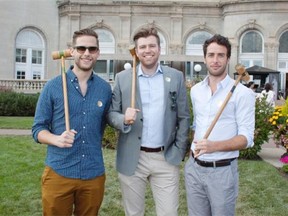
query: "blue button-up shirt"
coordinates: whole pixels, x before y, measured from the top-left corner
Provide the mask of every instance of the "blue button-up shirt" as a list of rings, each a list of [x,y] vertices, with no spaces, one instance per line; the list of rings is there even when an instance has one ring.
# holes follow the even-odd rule
[[[111,101],[111,86],[105,81],[93,73],[87,83],[88,87],[85,97],[82,95],[77,78],[70,67],[67,73],[67,87],[69,108],[70,120],[70,128],[77,131],[72,148],[60,148],[53,145],[48,145],[47,150],[46,165],[50,167],[60,175],[68,178],[85,179],[91,179],[103,175],[105,171],[102,152],[102,139],[105,123],[105,116]],[[33,137],[38,143],[38,133],[43,130],[48,130],[52,133],[58,135],[62,134],[65,130],[64,102],[63,100],[62,79],[60,75],[46,83],[38,101],[32,131]]]

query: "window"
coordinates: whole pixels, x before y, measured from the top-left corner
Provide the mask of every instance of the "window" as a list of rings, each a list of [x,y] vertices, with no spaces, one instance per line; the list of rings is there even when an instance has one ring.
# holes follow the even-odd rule
[[[166,41],[162,33],[158,31],[158,33],[160,40],[161,54],[162,55],[166,55],[167,53],[166,45]]]
[[[195,56],[204,56],[203,51],[203,45],[205,41],[213,36],[212,34],[206,31],[198,31],[193,33],[187,38],[186,43],[186,49],[185,53],[186,55]],[[199,79],[205,77],[207,74],[206,65],[202,62],[186,62],[185,65],[185,75],[187,80]],[[196,71],[195,69],[195,65],[196,65],[200,65],[201,66],[201,71]],[[200,67],[198,66],[196,68],[196,69],[200,69]]]
[[[250,31],[245,34],[242,39],[242,44],[241,49],[242,47],[242,53],[262,53],[263,47],[263,43],[262,38],[259,33],[254,31]]]
[[[44,61],[45,45],[44,40],[42,36],[38,31],[33,28],[25,28],[19,32],[16,38],[15,63],[15,79],[40,79],[44,79]]]
[[[279,53],[288,53],[288,31],[287,31],[281,35],[279,42]]]
[[[212,37],[212,34],[209,33],[205,31],[198,31],[192,34],[187,38],[186,45],[186,53],[184,54],[188,55],[203,56],[203,45],[205,41],[206,40]]]
[[[103,54],[115,54],[115,39],[112,33],[109,31],[105,29],[97,29],[94,31],[96,31],[99,37],[99,41],[100,53]],[[113,80],[114,78],[114,64],[113,60],[102,60],[98,59],[96,64],[94,68],[95,73],[107,81],[109,80]]]
[[[114,54],[115,52],[115,40],[113,34],[109,31],[105,29],[98,29],[94,30],[97,32],[99,38],[99,42],[100,52],[102,54]]]
[[[244,33],[240,39],[240,47],[239,62],[242,64],[247,68],[256,65],[263,67],[264,65],[264,43],[262,35],[258,32],[254,30],[250,31],[248,31]]]
[[[41,71],[33,71],[33,80],[40,80],[41,78]]]
[[[279,40],[279,44],[278,61],[278,70],[286,74],[288,70],[288,32],[287,30],[280,36]],[[286,77],[288,77],[287,74]]]
[[[113,80],[114,78],[113,60],[97,60],[97,62],[93,69],[98,76],[99,76],[105,80]]]
[[[25,79],[25,71],[17,71],[17,79]]]
[[[286,69],[286,62],[284,61],[279,61],[278,63],[278,67],[281,69]]]

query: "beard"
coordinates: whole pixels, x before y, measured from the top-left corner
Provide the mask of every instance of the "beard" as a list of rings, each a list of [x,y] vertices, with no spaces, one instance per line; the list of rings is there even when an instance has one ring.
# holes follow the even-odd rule
[[[208,70],[209,74],[215,77],[219,77],[224,76],[222,75],[226,73],[226,67],[222,67],[217,70],[211,69],[213,68],[208,68]]]
[[[86,63],[81,62],[81,60],[77,60],[79,61],[75,61],[75,64],[78,68],[79,69],[86,72],[91,72],[89,71],[93,70],[94,64],[95,66],[96,60],[95,62],[91,62],[88,64],[84,64]]]

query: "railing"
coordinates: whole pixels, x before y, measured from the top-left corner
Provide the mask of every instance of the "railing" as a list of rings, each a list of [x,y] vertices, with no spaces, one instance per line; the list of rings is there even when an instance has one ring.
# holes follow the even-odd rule
[[[0,80],[0,90],[5,91],[10,91],[28,93],[36,93],[40,92],[43,88],[47,81],[48,80],[26,80],[22,79],[24,80]]]
[[[22,79],[24,80],[0,80],[0,91],[10,91],[26,93],[37,93],[41,92],[41,91],[48,80],[26,80]],[[108,83],[113,87],[114,81],[109,81]]]

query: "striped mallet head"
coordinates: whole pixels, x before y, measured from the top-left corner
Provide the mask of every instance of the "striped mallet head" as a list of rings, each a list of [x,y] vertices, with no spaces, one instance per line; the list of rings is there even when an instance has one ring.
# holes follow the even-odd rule
[[[67,50],[57,51],[52,52],[52,56],[53,60],[61,59],[62,57],[67,58],[67,57],[71,57],[71,54],[70,49],[65,49]]]
[[[237,64],[235,67],[236,70],[238,74],[239,75],[241,76],[241,80],[246,81],[244,82],[248,82],[250,79],[250,77],[244,66],[240,64]]]

